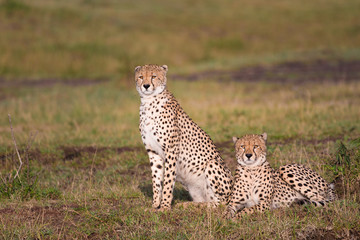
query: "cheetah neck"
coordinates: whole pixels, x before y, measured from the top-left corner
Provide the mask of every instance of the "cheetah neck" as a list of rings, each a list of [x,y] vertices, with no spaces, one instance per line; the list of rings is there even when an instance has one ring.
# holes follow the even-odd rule
[[[265,161],[259,165],[246,165],[248,166],[240,165],[239,163],[238,168],[238,169],[243,170],[250,170],[248,171],[256,170],[260,168],[261,168],[265,167],[270,166],[269,162]]]
[[[146,95],[141,96],[140,101],[141,99],[141,105],[146,105],[152,103],[156,103],[160,101],[161,102],[170,98],[171,94],[167,89],[163,89],[165,90],[155,95],[145,96]]]

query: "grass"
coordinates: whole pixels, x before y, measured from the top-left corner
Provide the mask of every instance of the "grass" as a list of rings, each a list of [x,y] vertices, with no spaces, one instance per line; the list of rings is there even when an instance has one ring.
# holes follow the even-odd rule
[[[322,83],[309,83],[301,85],[272,83],[245,83],[202,80],[194,82],[169,80],[169,87],[192,118],[204,128],[218,144],[227,163],[233,170],[235,163],[231,136],[267,131],[269,135],[269,160],[274,167],[291,162],[303,163],[320,173],[328,181],[338,181],[337,186],[341,199],[325,209],[299,207],[278,210],[239,221],[229,221],[222,218],[223,208],[216,210],[191,208],[183,210],[177,203],[190,200],[186,192],[178,185],[173,210],[167,214],[151,212],[151,175],[146,154],[142,146],[138,130],[138,111],[139,101],[135,88],[128,88],[112,82],[84,87],[57,86],[46,88],[13,89],[13,96],[1,101],[1,115],[5,116],[10,111],[18,144],[24,149],[30,132],[39,131],[29,153],[31,166],[38,177],[38,181],[32,195],[23,196],[20,191],[0,200],[0,226],[2,237],[7,239],[28,238],[169,238],[190,239],[196,236],[203,239],[214,238],[298,238],[316,236],[346,237],[348,232],[354,236],[359,233],[358,223],[360,219],[358,190],[349,187],[358,184],[359,169],[357,152],[350,140],[358,138],[360,126],[357,108],[360,100],[356,95],[360,88],[359,82],[339,83],[328,83],[324,92]],[[2,175],[17,166],[7,119],[3,117],[0,123],[1,131]],[[351,158],[353,169],[350,177],[333,168],[340,139],[348,149]]]
[[[359,148],[360,118],[358,109],[360,88],[359,73],[356,67],[360,58],[358,17],[359,1],[353,0],[342,3],[334,0],[293,2],[280,0],[269,4],[263,0],[249,1],[151,1],[111,1],[85,0],[69,1],[37,0],[0,0],[0,239],[227,239],[257,239],[360,238]],[[229,167],[234,170],[236,164],[231,137],[251,133],[268,132],[268,159],[273,167],[295,162],[308,165],[328,181],[334,181],[339,199],[327,208],[302,207],[298,206],[246,217],[238,221],[227,220],[222,217],[224,206],[214,210],[191,207],[185,209],[177,204],[189,200],[189,195],[180,185],[176,185],[173,210],[165,213],[151,211],[151,171],[138,129],[139,97],[133,85],[132,73],[134,66],[145,63],[167,64],[170,68],[168,86],[188,114],[212,137]],[[7,181],[9,176],[14,176],[18,165],[8,120],[7,114],[11,114],[14,132],[24,164],[18,179],[12,182]],[[248,73],[266,71],[259,79],[241,81],[232,75]],[[310,72],[289,69],[289,61],[301,62],[312,67]],[[37,134],[30,150],[26,151],[30,135]],[[198,76],[197,81],[185,81],[194,75]],[[95,79],[107,79],[98,83],[88,82]],[[329,65],[316,64],[318,59]]]
[[[234,135],[241,135],[248,132],[257,132],[266,131],[275,138],[288,138],[301,136],[302,138],[321,139],[330,136],[352,137],[356,136],[359,126],[357,108],[358,99],[357,94],[360,87],[358,82],[329,84],[325,93],[322,84],[292,86],[273,83],[242,83],[232,82],[224,83],[213,81],[187,83],[169,80],[169,87],[179,99],[184,108],[213,138],[220,142],[227,141]],[[134,87],[130,89],[111,82],[107,84],[77,88],[64,86],[45,88],[30,88],[26,90],[15,90],[14,95],[1,102],[1,115],[6,116],[9,112],[14,118],[14,127],[21,142],[25,143],[29,133],[37,130],[41,132],[36,138],[35,143],[47,148],[56,147],[64,145],[85,145],[100,144],[106,146],[136,146],[142,144],[138,131],[138,117],[139,97]],[[1,129],[0,146],[11,145],[11,135],[9,134],[8,119],[4,117],[0,119]],[[227,94],[220,94],[218,89],[222,89]],[[206,82],[206,91],[202,90]],[[47,104],[38,104],[43,102]]]

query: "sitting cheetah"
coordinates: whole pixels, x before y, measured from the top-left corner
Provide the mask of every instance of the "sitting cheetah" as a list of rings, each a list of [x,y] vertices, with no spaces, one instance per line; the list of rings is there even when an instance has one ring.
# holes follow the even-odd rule
[[[155,65],[144,65],[135,68],[135,74],[136,88],[141,98],[140,113],[140,129],[142,140],[148,153],[152,174],[153,200],[152,208],[159,209],[169,209],[171,205],[175,180],[181,182],[189,192],[194,202],[199,202],[226,203],[231,193],[231,172],[225,165],[223,160],[209,136],[186,114],[172,94],[166,88],[167,79],[166,74],[169,68],[165,65],[161,66]]]
[[[317,206],[324,205],[329,202],[335,200],[336,197],[333,184],[328,184],[321,176],[302,165],[293,164],[282,166],[279,171],[272,169],[266,159],[266,147],[267,133],[260,135],[246,135],[240,139],[235,137],[233,138],[238,166],[236,171],[233,190],[228,207],[227,212],[228,217],[234,217],[238,210],[242,211],[236,216],[241,217],[242,214],[251,213],[257,211],[261,212],[268,209],[272,209],[284,206],[289,206],[293,203],[297,203],[301,204],[308,203],[312,203]]]

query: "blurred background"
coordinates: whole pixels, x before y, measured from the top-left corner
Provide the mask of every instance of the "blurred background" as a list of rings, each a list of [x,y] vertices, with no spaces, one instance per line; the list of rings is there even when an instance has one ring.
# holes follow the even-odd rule
[[[260,63],[264,64],[292,59],[321,57],[332,58],[360,58],[360,26],[358,14],[360,4],[359,0],[350,0],[345,2],[334,0],[325,1],[321,0],[290,1],[282,0],[270,2],[261,0],[250,1],[218,0],[177,1],[113,0],[65,0],[61,1],[49,0],[0,0],[0,77],[6,79],[17,78],[36,79],[51,78],[68,79],[81,78],[122,79],[133,72],[134,66],[148,63],[165,64],[170,66],[171,72],[186,72],[217,68],[234,68],[249,64]]]
[[[300,1],[282,0],[151,0],[0,0],[0,239],[211,239],[357,239],[360,235],[360,137],[360,0],[304,0]],[[151,63],[169,66],[167,86],[191,118],[211,136],[228,166],[234,171],[236,164],[231,137],[252,133],[268,132],[268,160],[273,167],[291,163],[306,164],[330,182],[335,182],[339,200],[328,208],[319,210],[307,206],[270,212],[245,221],[234,222],[223,219],[221,212],[192,208],[184,210],[175,205],[190,200],[186,190],[176,185],[173,211],[163,214],[150,212],[152,192],[149,161],[138,131],[140,97],[134,87],[133,72],[136,66]],[[20,166],[19,154],[24,162]]]

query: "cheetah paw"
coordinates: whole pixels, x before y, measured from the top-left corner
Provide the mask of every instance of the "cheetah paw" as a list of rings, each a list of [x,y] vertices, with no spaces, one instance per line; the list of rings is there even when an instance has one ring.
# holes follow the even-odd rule
[[[226,219],[232,219],[233,218],[235,214],[231,211],[226,211],[223,213],[223,217]]]

